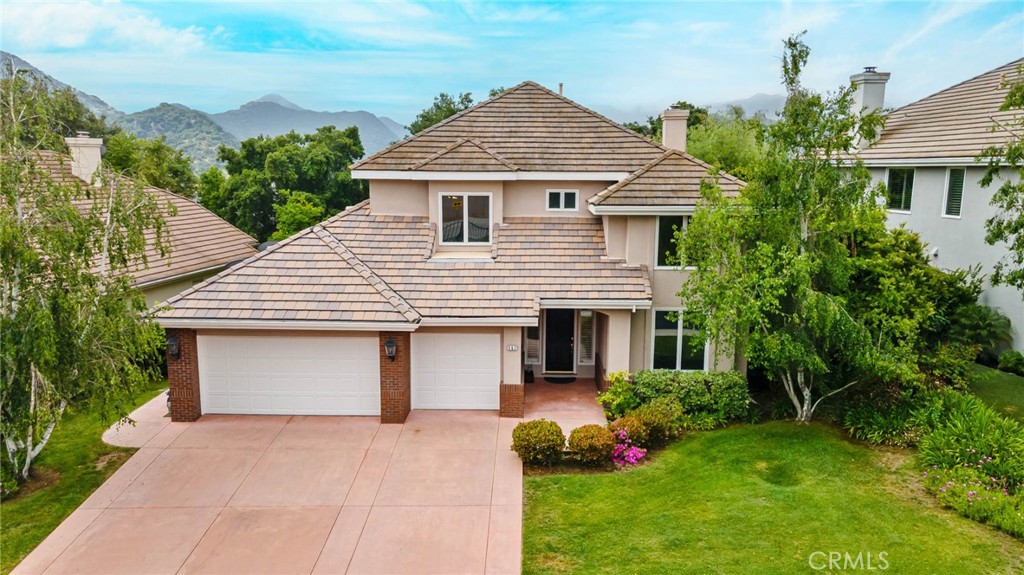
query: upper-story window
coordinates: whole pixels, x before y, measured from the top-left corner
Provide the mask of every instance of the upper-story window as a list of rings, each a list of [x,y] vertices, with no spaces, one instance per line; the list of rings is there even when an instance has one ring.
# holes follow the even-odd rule
[[[576,211],[578,208],[578,190],[572,189],[549,189],[547,192],[547,211]]]
[[[890,168],[888,171],[887,183],[888,191],[888,208],[891,210],[904,211],[909,212],[911,207],[915,170],[912,168]]]
[[[684,233],[688,225],[689,217],[681,215],[665,215],[657,217],[656,257],[656,267],[676,267],[680,266],[678,249],[676,238],[676,231]]]
[[[961,213],[965,176],[965,168],[949,168],[947,175],[947,186],[945,196],[943,216],[960,218]]]
[[[441,244],[474,244],[490,242],[491,219],[491,195],[486,193],[463,193],[459,194],[440,194],[441,229]]]

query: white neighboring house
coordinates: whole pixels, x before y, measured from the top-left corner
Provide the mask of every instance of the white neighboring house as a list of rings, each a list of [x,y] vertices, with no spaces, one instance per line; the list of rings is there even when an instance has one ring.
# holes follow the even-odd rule
[[[944,269],[964,268],[980,264],[982,273],[990,274],[995,263],[1008,253],[1005,244],[993,246],[985,243],[985,221],[996,213],[989,200],[1003,181],[997,180],[984,189],[979,183],[986,166],[975,158],[987,147],[1005,144],[1010,138],[1016,112],[999,110],[1008,91],[1000,87],[1001,79],[1014,77],[1024,62],[1021,58],[890,112],[884,129],[879,138],[859,153],[875,179],[888,185],[888,219],[890,226],[904,225],[920,234],[934,265]],[[1024,351],[1024,294],[1012,287],[991,285],[987,282],[979,302],[1003,312],[1012,322],[1015,349]],[[877,109],[883,107],[885,86],[890,74],[868,69],[850,78],[857,87],[857,108]],[[1017,178],[1010,170],[1003,170],[1001,178]]]

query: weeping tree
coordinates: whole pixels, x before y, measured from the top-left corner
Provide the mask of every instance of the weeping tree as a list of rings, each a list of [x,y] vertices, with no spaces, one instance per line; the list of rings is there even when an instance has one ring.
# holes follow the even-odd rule
[[[163,333],[147,316],[145,298],[133,287],[130,271],[146,265],[147,242],[166,254],[163,209],[152,196],[131,181],[103,172],[91,184],[75,183],[51,173],[54,157],[41,150],[63,150],[61,103],[43,85],[14,72],[0,82],[0,187],[3,193],[0,208],[0,434],[5,453],[1,463],[7,484],[12,473],[18,481],[24,480],[67,408],[89,406],[124,417],[136,389],[153,376]]]
[[[811,52],[798,35],[785,41],[782,75],[788,98],[781,116],[764,134],[765,156],[754,165],[751,181],[738,197],[724,197],[715,185],[705,185],[704,198],[679,242],[686,260],[697,267],[682,287],[680,297],[716,349],[733,349],[781,383],[801,422],[810,421],[821,402],[869,376],[911,368],[912,361],[893,347],[885,334],[875,333],[849,310],[848,295],[855,268],[853,261],[858,229],[877,229],[884,216],[866,168],[851,159],[860,143],[872,140],[882,124],[880,115],[854,110],[851,86],[823,95],[803,87],[799,78]]]

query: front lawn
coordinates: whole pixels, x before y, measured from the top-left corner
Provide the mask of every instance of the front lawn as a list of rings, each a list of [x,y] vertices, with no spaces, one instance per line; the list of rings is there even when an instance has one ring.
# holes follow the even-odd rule
[[[815,573],[807,563],[812,553],[844,552],[878,567],[884,551],[889,573],[1003,573],[1024,571],[1024,543],[939,507],[924,490],[911,451],[873,449],[849,442],[840,431],[821,425],[804,426],[786,421],[689,434],[661,453],[650,464],[624,473],[525,477],[523,572],[528,573]]]
[[[7,574],[137,450],[112,446],[102,442],[102,434],[113,422],[87,411],[69,411],[55,429],[52,437],[33,466],[33,477],[12,500],[0,502],[0,549],[0,572]],[[140,406],[166,388],[166,382],[159,381],[141,392],[135,406]]]
[[[1023,377],[975,364],[969,378],[971,391],[994,409],[1004,416],[1024,422],[1024,377]]]

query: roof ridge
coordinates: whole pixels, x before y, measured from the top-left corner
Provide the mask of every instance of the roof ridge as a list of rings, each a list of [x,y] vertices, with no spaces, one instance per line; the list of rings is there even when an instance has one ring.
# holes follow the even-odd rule
[[[537,85],[529,81],[525,81],[483,101],[473,105],[468,108],[445,119],[417,133],[412,134],[401,140],[368,157],[362,159],[350,166],[350,170],[355,169],[359,169],[360,165],[367,163],[388,152],[398,149],[421,135],[427,134],[442,126],[447,124],[465,115],[469,112],[490,104],[528,85]]]
[[[368,198],[357,203],[347,207],[316,225],[323,226],[329,223],[333,223],[337,220],[339,220],[347,216],[364,207],[368,207],[370,202],[369,198]]]
[[[492,150],[481,141],[478,139],[471,139],[470,142],[499,162],[503,164],[512,171],[518,171],[520,168],[515,164]]]
[[[587,202],[593,205],[600,205],[603,201],[662,163],[669,158],[676,156],[707,169],[709,176],[716,167],[698,158],[680,150],[668,149],[667,151],[649,162],[625,178],[590,197]],[[717,169],[716,176],[725,178],[741,186],[745,186],[747,182],[721,169]]]
[[[311,228],[312,232],[326,245],[340,257],[388,302],[411,323],[419,321],[421,315],[399,294],[394,290],[379,276],[335,236],[320,224]]]
[[[511,171],[518,171],[519,167],[494,152],[477,139],[465,138],[460,138],[437,152],[411,166],[409,169],[413,170],[417,170],[437,160],[467,144],[471,144]]]

